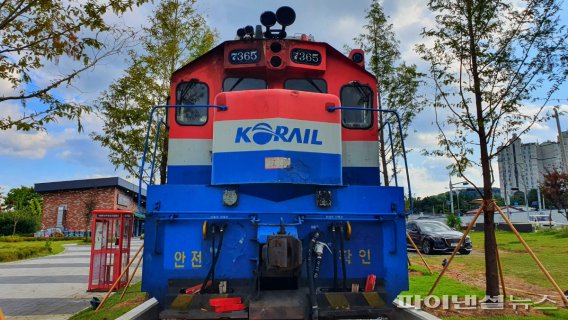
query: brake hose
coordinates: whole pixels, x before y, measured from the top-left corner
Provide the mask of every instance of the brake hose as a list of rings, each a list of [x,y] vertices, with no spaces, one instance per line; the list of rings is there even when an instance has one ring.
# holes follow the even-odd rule
[[[213,259],[212,263],[206,278],[205,279],[203,283],[201,288],[200,293],[203,293],[208,282],[211,278],[214,273],[214,270],[220,255],[221,250],[224,237],[224,231],[225,225],[221,226],[220,227],[220,238],[217,250],[218,251],[214,252]]]
[[[337,278],[338,272],[338,261],[337,248],[336,227],[335,225],[332,225],[332,232],[333,252],[333,259],[334,263],[333,264],[333,290],[337,292],[338,286]]]
[[[339,237],[340,241],[340,251],[342,266],[342,271],[343,283],[342,283],[344,292],[345,291],[347,291],[346,276],[346,266],[345,257],[344,242],[344,238],[343,236],[344,232],[343,225],[341,225],[340,228],[340,233]]]

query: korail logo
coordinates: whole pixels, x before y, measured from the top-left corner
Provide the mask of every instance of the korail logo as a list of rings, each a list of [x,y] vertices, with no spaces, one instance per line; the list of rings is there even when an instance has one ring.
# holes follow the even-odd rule
[[[253,126],[245,127],[238,127],[236,132],[235,143],[249,143],[253,142],[259,145],[265,145],[271,142],[276,142],[281,141],[285,143],[310,144],[313,145],[321,145],[324,143],[320,140],[318,140],[318,129],[312,129],[288,128],[290,127],[278,125],[275,129],[268,123],[261,122]]]

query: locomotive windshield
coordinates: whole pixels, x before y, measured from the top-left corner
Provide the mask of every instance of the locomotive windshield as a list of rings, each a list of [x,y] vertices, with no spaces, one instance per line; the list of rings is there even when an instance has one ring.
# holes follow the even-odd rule
[[[285,82],[284,89],[302,91],[320,93],[327,93],[327,83],[322,79],[290,79]]]
[[[342,106],[349,107],[368,108],[372,108],[372,99],[373,95],[370,87],[361,85],[357,83],[355,84],[350,84],[342,87],[340,97]],[[346,128],[366,129],[372,126],[372,111],[354,110],[342,110],[342,123]]]
[[[228,77],[223,82],[223,91],[227,92],[228,91],[234,91],[255,90],[266,89],[267,85],[265,80],[261,79],[251,78],[246,78]]]
[[[179,84],[176,90],[176,104],[181,105],[204,105],[208,104],[208,89],[207,84],[193,80],[189,82],[183,82]],[[197,108],[185,107],[176,109],[176,121],[181,125],[202,125],[206,123],[208,114],[207,112],[208,108]]]

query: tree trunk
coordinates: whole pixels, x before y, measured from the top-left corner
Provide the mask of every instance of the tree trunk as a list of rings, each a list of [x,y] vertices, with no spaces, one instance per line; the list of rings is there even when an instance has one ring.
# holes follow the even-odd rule
[[[382,165],[383,183],[384,186],[389,186],[388,172],[387,168],[387,164],[386,151],[384,139],[384,121],[382,112],[378,112],[378,123],[379,133],[380,155]],[[377,86],[378,108],[382,109],[381,95],[379,86]]]
[[[14,222],[13,228],[13,232],[12,236],[15,236],[16,232],[16,227],[18,222],[19,221],[15,219]]]
[[[384,122],[382,112],[379,112],[379,129],[380,149],[380,153],[382,165],[382,170],[384,182],[383,185],[385,186],[389,186],[387,163],[386,151],[384,139],[384,125],[383,127]]]
[[[471,56],[471,68],[474,85],[475,103],[480,150],[483,182],[483,197],[485,249],[486,295],[493,297],[499,296],[499,284],[497,258],[497,249],[494,218],[495,208],[493,201],[491,173],[491,165],[488,153],[487,142],[487,134],[485,128],[484,115],[482,105],[482,98],[479,74],[477,62],[477,53],[476,42],[473,24],[473,15],[472,0],[466,0],[468,29],[469,49]]]

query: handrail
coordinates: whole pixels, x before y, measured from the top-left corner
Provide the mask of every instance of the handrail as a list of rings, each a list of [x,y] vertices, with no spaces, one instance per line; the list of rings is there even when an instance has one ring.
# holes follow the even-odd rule
[[[395,182],[395,186],[398,186],[397,172],[396,163],[396,159],[394,147],[394,143],[393,139],[391,123],[387,121],[386,123],[388,128],[389,134],[389,138],[391,151],[393,164],[393,174]]]
[[[402,126],[401,122],[400,117],[396,111],[392,110],[375,108],[353,107],[339,106],[341,107],[328,107],[326,108],[328,112],[333,112],[337,110],[365,111],[380,112],[390,113],[396,116],[400,134],[401,134],[401,144],[403,155],[407,180],[409,201],[410,209],[408,213],[406,214],[407,216],[413,213],[413,204],[409,173],[405,146],[404,143],[404,139],[402,139]]]
[[[157,105],[152,107],[149,118],[147,130],[145,138],[144,149],[141,161],[139,177],[138,196],[138,211],[143,213],[141,205],[142,183],[144,182],[143,175],[146,157],[148,149],[148,143],[150,131],[153,119],[154,112],[159,109],[166,109],[173,108],[177,109],[182,108],[215,108],[221,111],[229,110],[227,106],[209,105]],[[397,112],[393,110],[373,108],[351,107],[346,107],[343,106],[339,107],[328,107],[327,112],[333,112],[338,110],[366,111],[392,113],[396,116],[400,133],[402,136],[402,127],[400,117]],[[401,136],[401,145],[403,153],[403,157],[405,165],[405,169],[407,180],[409,201],[410,209],[407,215],[413,214],[413,203],[407,159],[404,141]],[[152,161],[152,167],[150,175],[150,181],[146,184],[151,186],[152,182],[154,165],[154,161]],[[156,151],[160,127],[158,130],[154,148],[154,156]],[[390,132],[390,123],[389,125],[389,134]],[[392,143],[392,137],[391,139],[391,145]]]
[[[162,124],[166,125],[165,124],[162,117],[158,123],[158,127],[156,137],[154,143],[154,147],[151,165],[150,175],[149,180],[150,184],[152,184],[154,180],[154,174],[156,155],[157,148],[160,134],[162,125]]]
[[[173,108],[177,109],[184,108],[215,108],[221,111],[229,110],[227,106],[210,105],[157,105],[152,108],[150,114],[145,138],[143,155],[142,156],[139,175],[138,198],[138,208],[139,212],[143,212],[142,210],[141,201],[142,191],[143,175],[147,151],[148,151],[148,143],[150,131],[152,124],[154,112],[159,109],[166,109]],[[145,185],[152,185],[152,180],[153,174],[151,171],[150,181]],[[155,155],[156,145],[154,149],[154,153]],[[153,165],[152,170],[153,172]],[[157,137],[156,140],[157,143]]]

